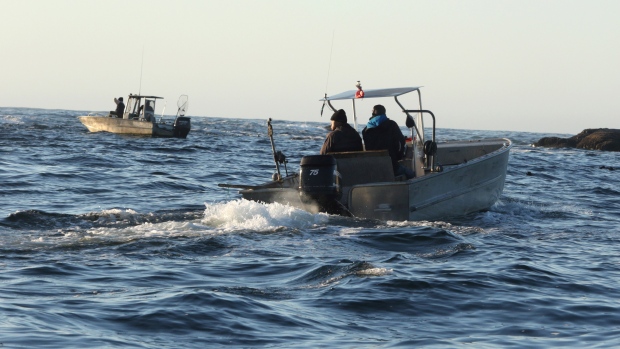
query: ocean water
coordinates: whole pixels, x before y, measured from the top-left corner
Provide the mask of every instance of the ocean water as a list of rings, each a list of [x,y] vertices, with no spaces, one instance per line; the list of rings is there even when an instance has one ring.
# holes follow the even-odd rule
[[[499,202],[488,211],[448,221],[420,222],[376,221],[309,213],[278,204],[267,205],[241,200],[236,190],[217,187],[218,183],[258,184],[270,178],[275,169],[264,117],[252,120],[194,117],[188,139],[162,139],[88,132],[77,119],[80,111],[15,108],[0,108],[0,347],[7,348],[479,348],[620,348],[620,153],[565,149],[532,148],[531,143],[548,134],[442,129],[438,118],[438,140],[508,137],[516,144],[511,152],[505,190]],[[325,124],[273,120],[275,147],[288,155],[288,171],[297,171],[300,157],[318,153],[326,132]]]

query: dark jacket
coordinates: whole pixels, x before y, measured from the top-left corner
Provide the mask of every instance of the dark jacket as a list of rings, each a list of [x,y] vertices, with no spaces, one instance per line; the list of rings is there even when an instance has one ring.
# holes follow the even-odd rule
[[[369,128],[367,125],[362,132],[365,148],[367,150],[387,150],[391,158],[394,169],[398,168],[398,161],[404,157],[405,137],[395,121],[385,118],[386,119],[377,126]]]
[[[122,118],[124,113],[125,105],[123,102],[124,101],[116,100],[115,101],[117,105],[116,110],[116,115],[120,118]]]
[[[336,128],[328,134],[321,149],[320,154],[324,155],[330,152],[362,151],[363,149],[362,141],[360,136],[356,130],[348,124],[344,124]]]

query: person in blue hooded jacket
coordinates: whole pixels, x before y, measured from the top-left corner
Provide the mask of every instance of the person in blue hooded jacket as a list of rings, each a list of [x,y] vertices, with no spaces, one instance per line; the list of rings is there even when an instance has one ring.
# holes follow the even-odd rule
[[[367,150],[387,150],[391,158],[395,176],[404,175],[409,179],[414,177],[413,171],[398,163],[404,157],[405,149],[405,138],[397,123],[386,116],[386,108],[382,105],[375,105],[372,110],[372,115],[362,132],[365,148]]]

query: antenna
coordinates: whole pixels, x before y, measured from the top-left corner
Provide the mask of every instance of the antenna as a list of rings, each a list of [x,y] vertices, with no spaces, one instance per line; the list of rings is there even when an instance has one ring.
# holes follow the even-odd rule
[[[333,50],[334,38],[335,34],[335,30],[334,28],[332,36],[332,40],[330,52],[330,57],[328,67],[328,69],[326,83],[325,93],[327,93],[328,82],[329,80],[329,76],[331,65],[332,56]]]
[[[335,30],[334,28],[332,36],[332,40],[330,52],[330,57],[328,66],[328,70],[327,74],[325,92],[325,97],[324,102],[322,106],[320,115],[322,116],[325,105],[327,102],[327,92],[329,77],[330,73],[331,63],[333,50],[334,38],[335,34]]]
[[[142,76],[143,66],[144,50],[144,46],[143,44],[142,52],[141,67],[140,82],[139,87],[139,91],[138,95],[141,95],[141,88]]]

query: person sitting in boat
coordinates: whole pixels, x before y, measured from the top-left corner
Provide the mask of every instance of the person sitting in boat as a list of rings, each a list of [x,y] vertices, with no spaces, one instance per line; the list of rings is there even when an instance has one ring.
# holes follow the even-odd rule
[[[111,117],[115,116],[119,118],[123,118],[124,108],[125,110],[125,105],[123,102],[123,97],[119,97],[118,99],[116,98],[114,98],[114,102],[115,102],[117,106],[115,111],[110,111],[110,115]]]
[[[330,119],[331,121],[331,130],[328,134],[321,149],[320,154],[325,155],[330,152],[363,151],[362,139],[356,130],[347,123],[347,117],[344,110],[340,109],[334,113]]]
[[[391,159],[395,176],[405,175],[409,179],[415,176],[414,172],[410,169],[400,164],[399,161],[404,157],[405,149],[405,137],[396,122],[386,117],[386,108],[382,105],[375,105],[372,110],[372,115],[362,132],[364,143],[366,150],[387,150]]]

